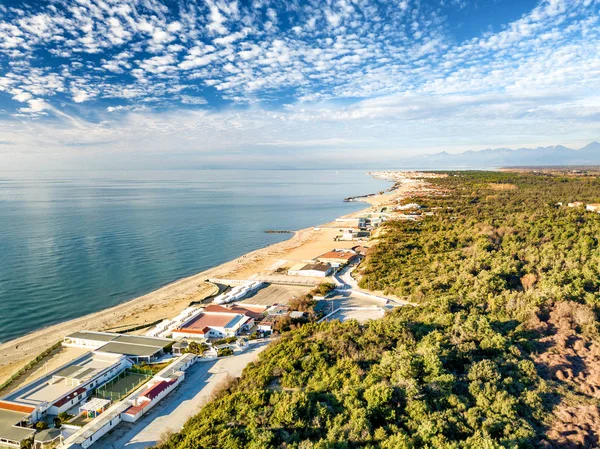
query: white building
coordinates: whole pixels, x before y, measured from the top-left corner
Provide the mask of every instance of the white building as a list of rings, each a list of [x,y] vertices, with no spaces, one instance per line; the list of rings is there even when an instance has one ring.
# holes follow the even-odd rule
[[[300,264],[296,265],[289,270],[288,271],[288,275],[295,276],[320,277],[326,277],[330,275],[333,271],[332,267],[330,263],[322,263],[318,262],[316,263],[312,263],[304,264]]]
[[[56,415],[68,410],[86,399],[90,395],[92,390],[112,379],[133,364],[125,355],[88,352],[79,358],[16,390],[5,396],[3,400],[26,407],[30,407],[34,409],[31,414],[31,421],[36,422],[40,420],[46,415]]]

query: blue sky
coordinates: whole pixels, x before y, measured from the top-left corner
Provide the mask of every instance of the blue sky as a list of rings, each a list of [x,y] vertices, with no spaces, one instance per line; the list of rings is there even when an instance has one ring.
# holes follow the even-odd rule
[[[229,164],[244,166],[331,166],[393,160],[429,152],[563,144],[579,147],[600,136],[600,0],[279,0],[116,1],[83,0],[20,1],[0,0],[0,168],[132,168],[193,167]]]

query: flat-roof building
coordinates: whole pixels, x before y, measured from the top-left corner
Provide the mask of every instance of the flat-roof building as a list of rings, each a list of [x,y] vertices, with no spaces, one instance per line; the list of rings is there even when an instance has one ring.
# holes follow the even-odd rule
[[[15,403],[16,407],[5,401],[0,401],[0,447],[11,447],[20,448],[25,441],[32,439],[35,433],[34,429],[23,426],[29,422],[31,414],[35,409],[31,407],[29,413]]]
[[[83,331],[76,332],[65,337],[63,343],[66,346],[90,348],[103,353],[121,354],[126,356],[137,362],[142,361],[149,362],[163,355],[168,348],[173,344],[173,340],[163,338],[132,335],[124,335],[116,333]]]
[[[92,390],[113,378],[130,366],[132,362],[124,355],[92,352],[88,352],[82,356],[36,380],[6,395],[0,402],[5,404],[5,409],[9,404],[14,410],[29,413],[33,422],[40,420],[45,414],[56,415],[71,408],[85,399],[90,395]],[[20,410],[14,407],[22,407]]]
[[[320,262],[314,262],[312,263],[304,264],[300,264],[291,268],[288,272],[288,275],[296,276],[319,277],[326,277],[331,274],[333,270],[331,264],[327,262],[326,263]]]

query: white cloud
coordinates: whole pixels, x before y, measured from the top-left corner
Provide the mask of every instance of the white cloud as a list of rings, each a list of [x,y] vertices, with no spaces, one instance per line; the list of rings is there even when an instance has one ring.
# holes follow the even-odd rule
[[[341,148],[348,137],[363,142],[359,129],[376,143],[382,134],[382,146],[403,143],[393,132],[411,134],[421,130],[425,136],[455,136],[455,131],[467,127],[472,134],[501,140],[517,131],[529,135],[520,122],[545,129],[548,136],[562,136],[567,122],[575,134],[595,129],[600,112],[600,27],[597,0],[542,0],[533,10],[498,31],[490,31],[463,42],[451,35],[438,2],[344,0],[291,2],[284,8],[272,1],[236,2],[209,0],[166,5],[158,0],[131,0],[120,2],[54,0],[50,5],[18,11],[5,9],[0,19],[0,94],[6,102],[4,119],[45,116],[66,121],[63,127],[76,126],[66,110],[102,120],[102,129],[92,128],[107,142],[123,138],[121,119],[126,116],[131,123],[153,123],[148,135],[163,136],[180,125],[170,122],[181,105],[186,112],[221,108],[225,104],[243,109],[193,117],[207,122],[189,127],[215,133],[224,148],[264,145],[270,148],[313,147],[315,143]],[[215,123],[217,116],[240,132],[234,137]],[[122,106],[102,106],[89,99],[118,100]],[[168,111],[164,129],[152,110]],[[467,6],[463,0],[445,0],[445,4],[458,9]],[[503,132],[489,131],[492,122]],[[250,106],[255,119],[245,110]]]

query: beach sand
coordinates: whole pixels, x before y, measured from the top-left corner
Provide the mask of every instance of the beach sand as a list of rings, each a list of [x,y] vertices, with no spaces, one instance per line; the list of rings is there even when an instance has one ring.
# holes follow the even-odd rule
[[[297,262],[313,258],[334,248],[348,248],[362,243],[358,242],[334,242],[333,237],[339,233],[340,223],[332,222],[313,228],[308,228],[297,231],[290,239],[251,252],[231,261],[189,277],[178,280],[157,290],[108,309],[39,330],[0,345],[0,383],[2,383],[31,360],[68,334],[81,330],[118,330],[155,322],[159,320],[174,317],[193,301],[198,301],[215,293],[215,285],[204,281],[210,278],[247,279],[252,277],[260,278],[260,274],[268,274],[285,261]],[[362,201],[378,206],[386,204],[396,204],[397,200],[417,191],[426,184],[422,181],[411,181],[388,193],[367,198]],[[358,216],[366,210],[362,210],[343,216],[348,217]],[[66,353],[61,351],[59,360],[63,361]],[[26,380],[33,380],[30,372]],[[52,364],[56,363],[53,357]]]

